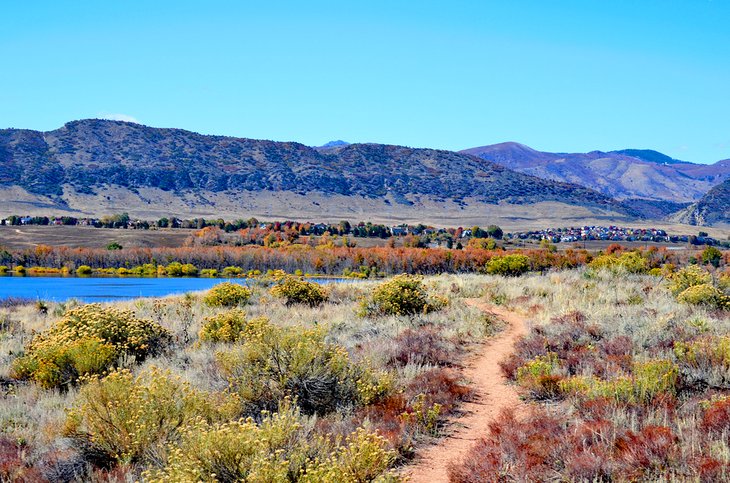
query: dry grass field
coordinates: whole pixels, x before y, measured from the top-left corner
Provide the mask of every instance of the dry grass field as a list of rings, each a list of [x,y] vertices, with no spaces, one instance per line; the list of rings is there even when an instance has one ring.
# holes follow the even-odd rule
[[[57,246],[64,246],[76,248],[104,248],[112,242],[116,242],[126,248],[139,247],[181,247],[185,241],[194,231],[185,229],[136,230],[126,229],[113,229],[78,226],[0,226],[0,246],[15,250],[30,248],[40,245]]]

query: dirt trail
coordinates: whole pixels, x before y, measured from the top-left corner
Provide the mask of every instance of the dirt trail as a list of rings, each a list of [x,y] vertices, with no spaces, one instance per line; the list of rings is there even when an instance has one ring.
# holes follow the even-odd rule
[[[493,306],[478,300],[467,300],[468,304],[494,314],[509,324],[508,328],[486,341],[484,345],[472,359],[468,360],[463,373],[465,378],[471,382],[476,394],[474,400],[463,404],[461,408],[464,413],[461,417],[454,418],[448,422],[449,434],[437,443],[422,450],[412,465],[404,470],[403,474],[408,476],[410,483],[436,483],[448,481],[447,469],[449,464],[460,461],[478,439],[486,435],[488,424],[504,408],[519,407],[523,404],[513,386],[509,385],[507,379],[502,375],[499,363],[513,352],[516,341],[527,332],[526,319],[520,315],[497,306]]]

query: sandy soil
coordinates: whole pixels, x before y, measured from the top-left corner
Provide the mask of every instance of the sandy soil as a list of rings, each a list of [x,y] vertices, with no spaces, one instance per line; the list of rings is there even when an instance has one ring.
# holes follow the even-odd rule
[[[489,339],[473,358],[468,362],[464,370],[464,377],[471,381],[476,393],[474,401],[466,403],[462,406],[463,414],[447,423],[447,436],[434,445],[424,448],[411,466],[405,468],[404,473],[412,483],[435,483],[448,481],[447,469],[450,464],[461,461],[475,442],[486,434],[488,424],[502,409],[523,407],[523,403],[514,388],[501,373],[499,362],[512,353],[517,340],[527,333],[526,319],[520,315],[502,308],[490,305],[478,300],[469,300],[470,304],[492,313],[509,324],[509,327],[493,338]]]

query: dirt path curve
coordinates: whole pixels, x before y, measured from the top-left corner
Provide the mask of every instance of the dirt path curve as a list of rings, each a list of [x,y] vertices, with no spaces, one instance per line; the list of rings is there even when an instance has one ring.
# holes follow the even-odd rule
[[[509,385],[507,379],[502,375],[499,363],[513,352],[516,341],[527,332],[526,319],[521,315],[476,299],[468,299],[468,304],[492,313],[509,324],[508,328],[487,341],[467,363],[463,373],[465,378],[471,382],[476,394],[474,400],[463,404],[461,408],[464,412],[460,417],[454,418],[446,424],[450,429],[449,434],[437,443],[422,450],[412,465],[405,468],[403,474],[408,476],[408,481],[412,483],[439,483],[448,481],[447,469],[449,464],[460,461],[479,438],[485,436],[489,422],[504,408],[519,407],[523,404],[513,386]]]

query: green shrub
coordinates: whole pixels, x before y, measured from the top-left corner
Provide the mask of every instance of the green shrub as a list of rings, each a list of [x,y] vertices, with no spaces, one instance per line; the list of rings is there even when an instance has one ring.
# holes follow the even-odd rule
[[[0,265],[0,274],[6,274],[9,270],[9,268],[8,267],[4,265]]]
[[[238,276],[242,274],[243,273],[243,269],[239,267],[233,266],[228,266],[223,269],[222,273],[224,277]]]
[[[284,299],[286,305],[301,304],[308,305],[312,307],[318,306],[325,302],[328,298],[328,294],[322,286],[316,283],[306,281],[294,276],[286,276],[278,280],[277,284],[269,291],[273,296]]]
[[[92,269],[90,266],[86,265],[81,265],[76,269],[76,273],[79,275],[88,275],[92,273]]]
[[[528,256],[517,254],[511,254],[513,255],[497,256],[493,257],[486,263],[486,271],[490,274],[508,276],[518,276],[530,271],[530,260]]]
[[[718,267],[722,258],[722,252],[715,247],[709,246],[702,252],[701,259],[703,264],[709,264],[715,267]]]
[[[710,274],[698,266],[694,265],[690,265],[672,274],[670,278],[670,291],[676,296],[680,294],[690,287],[700,285],[712,283],[712,278]]]
[[[200,271],[200,275],[204,277],[209,277],[214,278],[218,276],[218,270],[214,269],[203,269]]]
[[[137,319],[131,312],[108,307],[103,307],[99,304],[91,304],[68,310],[54,326],[33,338],[26,348],[25,354],[14,361],[12,368],[12,374],[14,378],[34,380],[46,388],[64,386],[75,383],[79,376],[91,374],[99,374],[115,366],[124,358],[141,361],[150,355],[158,354],[170,340],[170,334],[166,329],[151,321]]]
[[[695,305],[704,305],[716,308],[730,308],[730,298],[717,288],[709,284],[692,285],[680,293],[676,299],[680,302]]]
[[[203,300],[206,305],[213,307],[232,307],[243,304],[248,302],[252,294],[250,289],[239,284],[228,282],[224,282],[215,286],[204,296]]]
[[[181,266],[181,272],[183,276],[197,276],[198,274],[198,269],[192,264],[185,264]]]
[[[603,380],[593,376],[574,376],[560,381],[558,385],[561,392],[588,399],[605,398],[613,399],[619,402],[635,402],[648,403],[656,396],[660,394],[676,394],[679,377],[679,368],[672,361],[661,359],[656,359],[634,363],[631,376],[622,376],[609,380]]]
[[[247,323],[246,317],[246,313],[241,310],[235,309],[206,318],[199,333],[199,337],[201,341],[214,342],[233,342],[239,339],[242,335]]]
[[[382,283],[375,288],[371,296],[363,301],[361,309],[361,315],[410,315],[433,312],[442,308],[447,303],[446,299],[429,296],[420,276],[402,274]]]
[[[323,414],[359,403],[368,404],[389,390],[389,377],[375,374],[367,368],[351,363],[345,348],[325,342],[325,332],[319,327],[312,328],[294,327],[281,328],[273,325],[264,318],[249,320],[241,334],[241,342],[229,350],[218,352],[216,358],[219,368],[242,400],[248,413],[254,414],[264,409],[275,410],[279,402],[286,397],[294,398],[306,414]]]
[[[183,274],[183,267],[181,263],[177,262],[172,262],[165,267],[165,273],[169,276],[177,277],[178,276],[182,276]]]
[[[178,377],[174,377],[153,367],[135,378],[128,370],[116,371],[101,379],[89,378],[79,391],[72,408],[68,410],[64,434],[72,439],[86,457],[97,464],[146,462],[159,461],[166,442],[176,438],[180,426],[197,421],[220,421],[238,417],[240,406],[237,396],[224,393],[210,393],[195,389]]]

